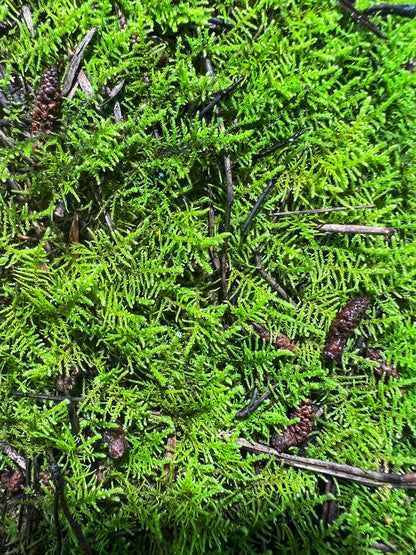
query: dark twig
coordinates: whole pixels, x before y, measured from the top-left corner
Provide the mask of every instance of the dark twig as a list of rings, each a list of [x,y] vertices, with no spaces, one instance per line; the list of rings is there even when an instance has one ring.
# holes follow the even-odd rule
[[[271,275],[267,273],[263,266],[262,262],[261,253],[256,249],[255,256],[256,266],[260,274],[279,295],[288,302],[295,306],[296,306],[296,303],[289,295],[274,279]]]
[[[220,18],[216,17],[211,17],[210,19],[209,17],[208,23],[214,26],[219,26],[230,30],[234,28],[234,25]]]
[[[21,397],[37,399],[45,400],[58,401],[58,402],[68,400],[67,396],[54,395],[44,394],[39,394],[33,393],[16,391],[11,393],[13,395]],[[85,402],[85,398],[81,397],[70,397],[71,402]]]
[[[366,27],[377,36],[385,40],[388,40],[388,37],[383,34],[380,30],[363,12],[356,9],[351,3],[346,0],[338,0],[338,3],[347,11],[348,11],[358,24]]]
[[[247,417],[260,407],[260,406],[266,399],[270,397],[271,393],[277,389],[280,384],[275,384],[270,388],[259,398],[257,402],[255,402],[258,393],[257,382],[252,396],[250,400],[249,404],[244,407],[236,414],[236,418],[242,419]]]
[[[78,46],[73,56],[63,83],[61,94],[62,97],[66,96],[70,90],[76,75],[86,49],[88,45],[92,39],[97,30],[94,26],[87,34]]]
[[[201,119],[208,113],[226,96],[243,81],[245,77],[243,76],[235,81],[228,87],[220,92],[206,107],[202,109],[199,115],[199,119]]]
[[[209,224],[208,236],[212,239],[215,235],[215,213],[211,200],[209,204],[208,219],[208,226]],[[209,248],[211,256],[214,266],[217,271],[221,268],[221,262],[217,250],[213,245]],[[211,196],[211,188],[209,188],[209,196]]]
[[[245,233],[248,227],[253,219],[257,213],[260,207],[263,203],[266,197],[276,183],[282,172],[277,172],[279,173],[275,174],[261,194],[243,225],[242,228],[242,233]]]
[[[281,453],[270,447],[257,443],[252,443],[243,438],[238,438],[236,442],[239,446],[246,450],[255,454],[273,456],[283,461],[283,463],[293,467],[328,475],[348,480],[372,487],[383,487],[387,486],[405,489],[416,489],[416,473],[410,473],[402,475],[363,470],[358,467],[316,459],[307,458]]]
[[[374,5],[362,11],[365,15],[377,13],[381,15],[397,15],[402,17],[411,18],[416,18],[416,5],[399,4],[395,5],[391,4],[383,3],[382,4]]]
[[[101,108],[113,99],[123,87],[126,79],[122,79],[110,92],[108,96],[105,101],[104,101],[98,106]]]
[[[89,183],[90,188],[97,203],[98,204],[103,215],[111,236],[114,237],[115,235],[115,229],[111,218],[104,206],[104,204],[92,180],[90,180]]]
[[[208,20],[208,23],[207,27],[223,27],[224,29],[231,30],[235,28],[235,24],[233,24],[222,19],[217,17],[212,17]],[[259,30],[260,29],[250,25],[245,25],[246,29],[254,36],[258,33]]]
[[[244,234],[253,219],[257,213],[260,207],[263,203],[266,197],[269,193],[276,183],[282,172],[277,172],[272,178],[258,199],[242,227],[242,233]],[[283,141],[268,151],[264,151],[266,153],[291,144],[299,137],[309,130],[307,128],[296,133],[287,139],[288,140]],[[278,159],[282,153],[280,153]]]
[[[64,494],[65,484],[63,477],[57,464],[54,462],[49,465],[49,470],[55,487],[54,510],[54,515],[57,532],[57,543],[60,548],[60,536],[61,532],[60,528],[58,511],[59,507],[59,501],[61,501],[61,506],[65,516],[70,524],[84,553],[88,555],[92,555],[92,551],[90,549],[80,526],[73,517],[70,512]],[[61,551],[56,551],[57,555]]]
[[[377,235],[381,235],[389,237],[396,232],[393,228],[385,227],[366,226],[362,225],[336,224],[324,224],[317,227],[319,231],[330,234],[333,233],[351,233],[358,234]]]
[[[322,509],[322,524],[325,529],[338,517],[339,509],[338,502],[334,499],[329,499],[324,502]],[[335,498],[338,493],[338,489],[336,484],[331,477],[327,481],[325,485],[325,495],[332,494]]]
[[[290,216],[295,215],[308,215],[322,213],[328,213],[337,211],[341,211],[363,209],[370,209],[375,207],[375,203],[370,205],[365,205],[346,207],[340,207],[326,208],[306,210],[279,212],[269,214],[269,216],[274,218]]]
[[[282,148],[292,143],[298,138],[307,132],[310,128],[305,128],[295,133],[290,137],[278,143],[272,147],[252,156],[253,160],[257,160],[263,157],[267,156],[271,154],[277,150]]]
[[[232,175],[232,165],[227,146],[224,149],[224,161],[225,175],[227,187],[227,202],[224,228],[226,233],[230,233],[231,221],[231,213],[234,200],[234,195]],[[224,300],[228,300],[228,286],[227,281],[228,267],[227,254],[229,238],[228,235],[224,240],[224,241],[221,259],[221,274],[222,288]],[[220,120],[221,112],[218,103],[215,107],[215,113],[220,132],[225,131],[224,123]],[[205,67],[212,80],[215,81],[215,76],[210,58],[205,58]]]

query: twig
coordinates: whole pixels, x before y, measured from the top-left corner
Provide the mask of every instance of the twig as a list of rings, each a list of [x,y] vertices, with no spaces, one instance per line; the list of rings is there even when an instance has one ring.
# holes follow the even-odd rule
[[[309,130],[309,128],[305,128],[295,133],[290,137],[278,143],[272,147],[252,156],[253,160],[258,160],[258,159],[269,155],[279,149],[290,144]]]
[[[126,79],[122,79],[110,92],[108,96],[105,101],[104,101],[98,106],[101,108],[113,99],[123,87]]]
[[[199,119],[201,119],[209,112],[228,94],[235,88],[245,79],[244,75],[235,81],[228,87],[220,92],[206,107],[202,109],[199,115]]]
[[[86,49],[88,45],[92,39],[98,28],[93,27],[87,34],[78,46],[73,56],[71,61],[66,75],[64,81],[61,93],[62,97],[66,96],[70,90],[76,75]]]
[[[279,212],[269,214],[269,216],[274,218],[290,216],[295,215],[306,215],[322,213],[328,213],[337,211],[341,211],[363,209],[370,209],[376,207],[375,203],[370,205],[365,205],[346,207],[340,207],[326,208],[306,210]]]
[[[231,213],[234,200],[234,196],[232,176],[232,165],[227,146],[224,149],[224,161],[225,175],[227,187],[227,202],[224,228],[226,233],[230,233]],[[221,261],[221,276],[222,288],[224,300],[228,300],[228,290],[227,277],[228,269],[227,254],[229,238],[228,235],[224,240]],[[214,109],[220,132],[225,130],[224,124],[220,119],[221,113],[220,108],[217,104]],[[205,58],[205,67],[212,80],[215,81],[215,76],[210,58]]]
[[[324,502],[322,509],[322,519],[321,517],[323,527],[326,528],[337,518],[339,513],[339,509],[338,502],[334,499],[329,499]],[[331,477],[327,481],[325,485],[325,495],[332,494],[335,498],[338,493],[338,489],[337,486]]]
[[[377,543],[370,544],[368,547],[371,549],[379,551],[382,553],[394,553],[398,551],[402,551],[400,547],[396,544],[387,544],[379,542],[375,542]]]
[[[216,17],[211,17],[210,19],[209,17],[208,23],[214,26],[220,26],[230,30],[234,28],[234,25],[220,18]]]
[[[365,15],[376,13],[384,16],[388,14],[402,16],[400,17],[415,18],[416,16],[416,5],[400,4],[395,5],[393,4],[384,3],[380,4],[371,6],[363,11]]]
[[[326,233],[351,233],[358,234],[377,235],[381,235],[389,237],[395,233],[395,229],[387,227],[361,226],[363,225],[336,224],[323,224],[319,226],[318,225],[317,230]]]
[[[289,295],[274,279],[271,275],[267,273],[263,266],[260,252],[256,248],[255,255],[256,266],[260,274],[279,295],[288,302],[295,306],[296,306],[296,303]]]
[[[12,395],[21,397],[37,399],[45,400],[58,401],[58,402],[68,400],[67,396],[54,395],[44,394],[39,394],[27,392],[22,392],[16,391],[11,393]],[[85,401],[85,397],[70,397],[70,401],[80,403]]]
[[[277,172],[272,178],[260,196],[243,225],[241,230],[243,234],[245,233],[252,220],[255,216],[266,197],[276,183],[282,172]],[[264,152],[269,153],[269,152],[293,143],[296,139],[305,133],[309,129],[305,129],[296,133],[284,141]],[[280,153],[278,158],[280,157],[282,153]]]
[[[24,457],[20,455],[14,447],[5,442],[0,440],[0,448],[6,456],[15,463],[19,467],[26,472],[27,468],[27,465]]]
[[[208,230],[208,236],[212,239],[215,235],[215,214],[213,206],[211,200],[209,203],[208,219],[208,223],[209,227]],[[214,266],[217,271],[221,268],[221,262],[217,250],[214,246],[210,246],[209,249]],[[209,196],[211,196],[211,188],[209,188]]]
[[[280,384],[276,384],[272,386],[259,398],[257,402],[255,402],[256,397],[258,392],[257,382],[252,396],[250,400],[249,404],[244,407],[236,414],[236,418],[241,419],[248,417],[251,414],[271,395],[272,391],[274,391],[278,388]]]
[[[241,231],[245,233],[252,220],[257,213],[260,207],[263,203],[266,197],[271,190],[273,188],[282,172],[277,172],[269,182],[266,187],[261,194],[243,225]]]
[[[411,473],[402,475],[363,470],[358,467],[316,459],[305,458],[281,453],[270,447],[257,443],[251,443],[243,438],[238,438],[236,442],[240,447],[256,454],[262,454],[272,456],[282,460],[284,464],[297,468],[345,479],[373,487],[382,487],[387,486],[405,489],[416,489],[416,473]]]
[[[90,179],[89,184],[90,188],[97,203],[98,204],[103,215],[111,236],[115,237],[115,229],[112,220],[110,216],[104,207],[104,204],[101,198],[92,181]]]
[[[93,555],[87,543],[81,527],[73,517],[69,510],[65,497],[64,488],[65,490],[65,483],[63,477],[57,464],[55,462],[49,465],[49,470],[55,487],[54,510],[55,523],[57,531],[57,540],[59,541],[60,530],[58,510],[59,506],[59,501],[61,501],[61,506],[65,516],[70,524],[84,553],[88,555]]]
[[[338,0],[338,2],[344,9],[350,13],[352,17],[356,20],[358,24],[367,27],[371,31],[377,36],[385,40],[388,40],[388,37],[384,35],[376,25],[362,12],[358,10],[346,0]]]

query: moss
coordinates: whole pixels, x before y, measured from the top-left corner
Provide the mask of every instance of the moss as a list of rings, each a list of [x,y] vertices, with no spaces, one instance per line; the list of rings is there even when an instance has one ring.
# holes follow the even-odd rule
[[[20,3],[6,1],[0,15],[13,25],[0,39],[1,86],[9,106],[1,105],[0,209],[1,213],[0,290],[0,438],[45,468],[52,452],[66,476],[66,499],[90,546],[99,553],[261,553],[372,553],[375,543],[394,543],[405,553],[415,550],[415,506],[411,492],[375,489],[339,482],[340,517],[325,529],[320,519],[325,496],[322,478],[240,450],[234,441],[239,435],[266,443],[290,422],[288,415],[307,395],[326,408],[311,442],[302,448],[307,456],[396,473],[414,472],[415,338],[415,92],[416,74],[412,72],[416,26],[411,19],[373,17],[390,40],[383,41],[355,23],[335,2],[290,1],[222,2],[47,2],[32,4],[34,37],[24,22]],[[32,114],[42,73],[53,63],[64,73],[78,44],[92,27],[98,27],[80,65],[94,88],[91,97],[79,87],[71,99],[63,98],[59,127],[41,139],[30,136]],[[54,553],[53,495],[43,486],[16,500],[24,519],[36,509],[36,526],[18,528],[18,512],[9,512],[1,530],[4,553],[38,552]],[[372,307],[349,343],[341,363],[330,362],[321,354],[332,319],[352,297],[369,294]],[[76,368],[79,372],[75,394],[86,399],[76,406],[81,428],[79,443],[71,431],[66,402],[15,397],[13,391],[57,394],[55,378]],[[398,381],[375,380],[369,360],[351,348],[361,332],[401,369]],[[397,230],[391,239],[359,235],[322,235],[316,227],[324,222],[387,226]],[[267,214],[278,209],[289,190],[285,210],[376,204],[374,209],[272,219]],[[289,336],[297,343],[297,353],[276,349],[252,334],[252,321]],[[237,422],[235,415],[248,401],[257,375],[260,391],[278,383],[273,395],[249,419]],[[214,114],[200,121],[197,112],[241,75],[246,80],[221,102],[224,131],[220,131]],[[104,429],[121,425],[130,446],[123,458],[112,460],[102,439]],[[222,157],[226,147],[233,162],[234,201],[229,234],[225,229],[226,184]],[[277,171],[278,181],[244,236],[240,229],[261,192]],[[228,236],[228,300],[224,300],[220,274],[209,253],[221,251]],[[263,266],[297,305],[279,296],[256,269],[255,251],[260,248]],[[309,131],[275,154],[257,159],[257,154],[305,128]],[[215,4],[216,15],[236,24],[232,30],[213,31],[206,26]],[[62,517],[64,553],[79,549],[73,530]],[[214,84],[203,66],[205,56],[211,59],[216,77]],[[215,210],[214,236],[209,236],[209,205]],[[6,454],[0,453],[1,469],[14,468]],[[69,236],[76,212],[80,237]],[[166,451],[169,437],[177,440],[173,456]],[[107,93],[123,80],[125,84],[113,99]],[[59,202],[65,204],[65,217],[53,216]],[[113,109],[118,101],[123,120],[116,123]],[[126,28],[120,29],[119,17],[126,16]],[[357,7],[364,10],[371,2],[361,0]],[[220,431],[231,432],[230,440],[223,440]]]

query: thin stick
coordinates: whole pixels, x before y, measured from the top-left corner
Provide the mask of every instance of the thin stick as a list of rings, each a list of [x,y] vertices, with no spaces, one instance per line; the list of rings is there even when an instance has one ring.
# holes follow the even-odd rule
[[[243,225],[241,230],[244,234],[253,219],[257,213],[260,207],[263,203],[266,197],[271,190],[273,188],[282,172],[277,172],[269,182],[266,187],[261,194]]]
[[[416,489],[416,473],[411,473],[402,475],[363,470],[358,467],[316,459],[305,458],[281,453],[270,447],[257,443],[251,443],[243,438],[238,438],[236,442],[240,447],[256,454],[262,454],[272,456],[281,459],[283,463],[293,467],[328,475],[360,483],[373,487],[381,487],[388,486],[406,489]]]
[[[290,144],[309,130],[309,128],[305,128],[295,133],[290,137],[278,143],[272,147],[261,152],[257,154],[253,155],[253,160],[258,160],[258,159],[269,155],[279,149]]]
[[[37,399],[45,400],[58,401],[58,402],[68,400],[68,397],[64,396],[44,394],[39,394],[27,392],[22,392],[16,391],[11,393],[13,395],[21,397]],[[78,402],[80,403],[85,401],[85,398],[81,397],[70,397],[71,402]]]
[[[248,405],[247,405],[237,413],[236,418],[241,419],[245,418],[251,414],[260,407],[261,404],[271,395],[272,391],[274,391],[278,388],[280,384],[275,384],[270,388],[259,398],[257,402],[255,402],[258,390],[257,385],[254,390],[252,397]]]
[[[388,37],[384,35],[374,23],[362,12],[358,10],[346,0],[338,0],[338,2],[344,9],[350,13],[352,17],[356,20],[358,24],[365,26],[377,36],[385,40],[388,40]]]
[[[269,182],[257,201],[243,225],[242,228],[242,233],[244,234],[252,220],[257,213],[260,207],[264,201],[266,197],[277,181],[282,172],[277,172]],[[280,148],[289,144],[293,142],[300,136],[304,134],[309,129],[305,129],[296,133],[286,140],[275,147],[272,149]],[[278,158],[280,157],[282,153],[280,153]]]
[[[26,462],[24,457],[20,455],[14,447],[5,442],[0,440],[0,448],[6,456],[15,463],[19,467],[26,472],[27,468]]]
[[[271,275],[267,273],[263,266],[260,252],[256,249],[255,256],[256,266],[260,274],[279,295],[288,302],[295,306],[296,306],[296,303],[289,295],[274,279]]]
[[[284,217],[294,215],[306,215],[322,213],[328,213],[337,211],[341,211],[363,209],[370,209],[375,207],[375,204],[368,205],[364,205],[347,207],[341,207],[325,208],[306,210],[291,211],[281,212],[272,213],[267,216],[271,217]]]
[[[199,115],[199,119],[201,119],[209,112],[227,95],[243,81],[245,77],[243,76],[235,81],[228,87],[220,92],[206,107],[202,109]]]
[[[230,233],[231,213],[234,200],[234,196],[232,174],[232,165],[227,146],[224,150],[224,164],[227,189],[227,202],[224,228],[226,233]],[[228,289],[227,278],[228,268],[227,255],[229,236],[224,239],[221,261],[221,277],[223,296],[226,301],[228,298]],[[220,132],[225,130],[224,124],[220,119],[221,113],[220,108],[217,104],[214,109]],[[212,80],[215,81],[215,76],[210,58],[205,58],[205,67]]]
[[[208,218],[209,229],[208,233],[209,237],[215,237],[215,212],[212,204],[210,201],[209,205]],[[210,246],[209,249],[214,266],[217,271],[221,268],[221,262],[217,250],[214,246]],[[209,196],[211,192],[211,188],[209,194]]]
[[[365,15],[377,13],[384,16],[388,14],[402,16],[400,17],[415,18],[416,16],[416,5],[400,4],[394,5],[386,3],[371,6],[363,11]]]
[[[339,224],[324,224],[317,227],[316,229],[322,232],[327,233],[351,233],[358,234],[377,235],[381,235],[390,237],[396,231],[392,228],[385,227],[363,226],[359,225]]]
[[[90,188],[93,194],[96,201],[100,208],[103,215],[108,228],[110,232],[110,235],[114,237],[115,233],[115,229],[112,220],[110,216],[104,207],[104,204],[101,198],[92,181],[89,181]]]

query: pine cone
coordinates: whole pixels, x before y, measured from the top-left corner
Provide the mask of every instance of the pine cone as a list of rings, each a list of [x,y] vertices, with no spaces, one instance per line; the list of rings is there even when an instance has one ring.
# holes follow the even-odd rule
[[[364,316],[370,304],[370,299],[366,296],[362,296],[350,301],[340,313],[335,318],[330,327],[327,337],[327,344],[322,352],[333,360],[341,358],[347,342],[349,338]]]
[[[399,375],[397,368],[391,364],[389,364],[385,361],[383,359],[382,355],[382,351],[379,349],[368,348],[368,358],[373,361],[377,361],[379,363],[377,367],[374,368],[374,373],[376,377],[381,378],[386,374],[387,378],[397,379]]]
[[[310,399],[306,399],[304,403],[293,413],[292,418],[298,418],[299,422],[291,425],[281,434],[274,433],[271,440],[272,446],[280,452],[286,452],[290,447],[299,445],[304,442],[312,430],[314,422],[315,412]]]
[[[43,73],[41,78],[41,82],[36,99],[36,105],[33,113],[32,124],[33,134],[37,136],[43,133],[50,133],[55,125],[55,121],[58,117],[60,112],[60,107],[61,101],[59,75],[56,66],[52,66]]]
[[[1,475],[1,483],[3,487],[8,493],[12,494],[18,492],[22,483],[24,482],[24,474],[20,471],[4,471]]]

